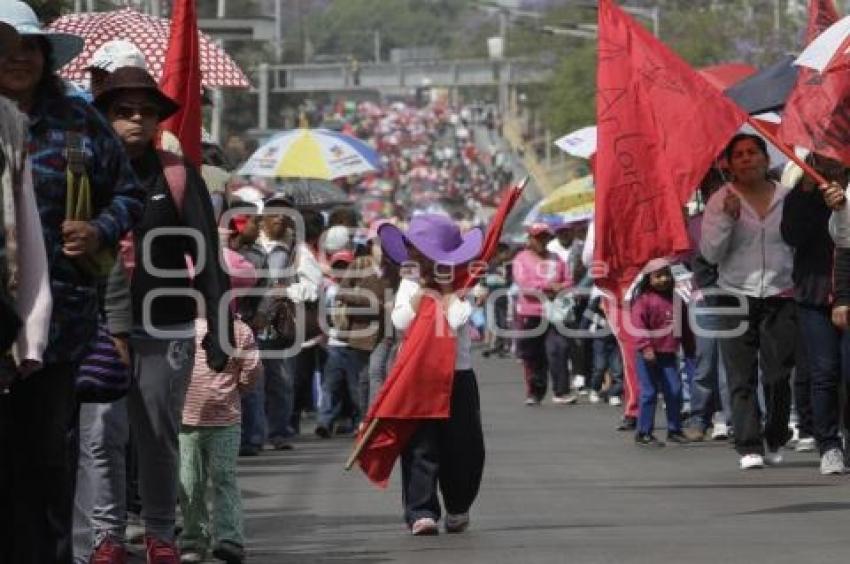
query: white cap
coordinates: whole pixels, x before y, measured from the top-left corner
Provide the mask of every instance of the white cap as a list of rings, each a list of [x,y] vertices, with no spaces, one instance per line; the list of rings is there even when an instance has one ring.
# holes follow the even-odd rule
[[[324,236],[324,242],[323,246],[326,251],[330,253],[339,251],[349,247],[351,240],[349,229],[344,226],[337,225],[328,229]]]
[[[144,55],[138,47],[129,41],[123,40],[113,40],[105,43],[98,48],[92,56],[88,64],[88,69],[97,69],[112,73],[116,70],[123,67],[135,67],[148,70]]]

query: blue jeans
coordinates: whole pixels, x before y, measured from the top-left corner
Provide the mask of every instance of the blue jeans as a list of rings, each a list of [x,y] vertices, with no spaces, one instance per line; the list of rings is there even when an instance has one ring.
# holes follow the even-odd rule
[[[841,426],[840,413],[840,385],[847,385],[848,361],[850,357],[850,334],[836,330],[831,321],[831,313],[828,308],[814,307],[798,304],[798,321],[811,381],[811,401],[813,414],[813,429],[821,454],[832,448],[841,448],[839,430]]]
[[[678,371],[679,363],[676,355],[667,353],[657,353],[655,363],[647,363],[638,351],[636,367],[638,373],[640,394],[639,401],[639,413],[637,430],[638,434],[649,434],[653,431],[658,392],[662,393],[665,401],[668,433],[677,433],[681,431],[681,420],[680,415],[682,399],[682,382]]]
[[[621,353],[617,342],[612,335],[592,339],[593,361],[591,388],[598,393],[601,388],[605,372],[609,370],[612,380],[611,387],[606,391],[609,397],[623,395],[623,365]]]
[[[241,411],[242,415],[241,436],[241,447],[247,446],[261,448],[265,441],[265,415],[264,400],[265,396],[264,391],[265,381],[264,374],[261,374],[253,388],[241,396]]]
[[[294,397],[294,388],[293,377],[287,369],[283,359],[266,359],[262,361],[264,369],[265,412],[266,416],[267,434],[269,439],[290,437],[295,433],[290,426],[290,420],[292,416]]]
[[[352,422],[356,428],[362,416],[360,401],[360,374],[368,362],[370,353],[366,351],[355,349],[345,346],[330,346],[328,350],[328,358],[324,369],[322,381],[322,392],[319,410],[318,425],[329,429],[333,422],[343,414],[344,402],[346,391],[353,408]]]
[[[714,413],[722,411],[724,420],[728,423],[731,418],[729,393],[725,369],[720,354],[718,338],[695,335],[695,361],[694,373],[690,388],[690,407],[691,417],[689,425],[698,428],[703,431],[711,424]],[[719,330],[722,324],[720,319],[716,316],[701,314],[697,314],[698,327],[703,330]]]

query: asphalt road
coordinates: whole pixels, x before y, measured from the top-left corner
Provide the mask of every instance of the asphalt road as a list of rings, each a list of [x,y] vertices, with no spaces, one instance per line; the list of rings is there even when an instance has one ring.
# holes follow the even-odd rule
[[[318,440],[309,435],[298,442],[293,452],[265,452],[258,458],[241,460],[239,474],[243,490],[250,562],[261,563],[403,563],[408,564],[545,563],[829,563],[845,561],[850,543],[850,477],[820,477],[816,455],[787,452],[783,466],[745,473],[737,469],[737,457],[725,441],[645,450],[635,446],[630,435],[616,432],[617,408],[599,405],[555,406],[548,401],[541,407],[524,407],[520,367],[514,360],[477,360],[487,451],[484,481],[467,534],[412,538],[402,523],[398,470],[386,492],[375,488],[358,471],[344,472],[342,466],[351,445],[351,439]]]

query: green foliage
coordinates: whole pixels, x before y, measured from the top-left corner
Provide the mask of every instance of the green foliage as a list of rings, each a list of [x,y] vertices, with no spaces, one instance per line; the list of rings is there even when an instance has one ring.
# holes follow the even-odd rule
[[[762,67],[774,62],[784,54],[798,50],[804,20],[790,18],[784,8],[786,2],[781,2],[779,12],[774,11],[772,2],[753,0],[660,0],[651,4],[660,6],[660,32],[662,41],[695,68],[727,62],[745,62]],[[540,107],[550,128],[558,135],[595,122],[595,91],[596,41],[588,40],[584,46],[571,49],[567,41],[563,42],[563,62],[545,90],[546,95],[539,98]],[[651,23],[644,18],[636,17],[641,24],[651,29]],[[585,22],[592,21],[595,13],[585,14]]]
[[[543,95],[538,97],[531,96],[529,102],[533,106],[537,103],[542,104],[543,115],[549,129],[555,132],[564,133],[596,122],[594,105],[596,76],[596,44],[588,42],[584,45],[573,49],[564,57],[553,78],[543,91]]]
[[[306,30],[317,54],[351,56],[363,61],[372,60],[374,56],[374,31],[380,32],[383,59],[392,48],[422,46],[445,46],[450,44],[457,29],[458,18],[468,7],[469,2],[464,0],[335,0],[325,9],[307,17]]]
[[[26,0],[26,3],[30,5],[39,17],[40,21],[47,23],[51,22],[57,18],[63,13],[73,10],[73,0]]]

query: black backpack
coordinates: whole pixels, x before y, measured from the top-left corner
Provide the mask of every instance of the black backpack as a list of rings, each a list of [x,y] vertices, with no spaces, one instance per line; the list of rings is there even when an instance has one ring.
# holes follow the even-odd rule
[[[5,232],[0,232],[0,357],[4,357],[16,340],[22,325],[22,321],[14,308],[12,300],[8,290],[9,276],[6,259]],[[2,151],[0,151],[0,178],[5,171],[6,161]]]

